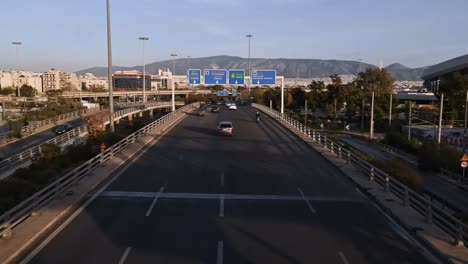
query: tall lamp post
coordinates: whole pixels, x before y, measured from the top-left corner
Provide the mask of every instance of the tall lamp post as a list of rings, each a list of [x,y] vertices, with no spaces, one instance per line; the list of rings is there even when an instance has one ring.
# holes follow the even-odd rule
[[[174,77],[175,73],[175,62],[174,58],[178,56],[177,54],[170,54],[170,55],[172,58],[173,69],[172,74]]]
[[[250,91],[252,79],[251,74],[250,58],[251,56],[251,38],[254,36],[251,34],[246,35],[246,36],[248,39],[248,63],[247,72],[249,77],[250,75],[250,82],[248,82],[248,87],[249,97],[250,95]]]
[[[175,84],[174,80],[175,70],[175,63],[174,59],[172,59],[173,63],[173,71],[171,81],[171,85],[172,103],[172,110],[174,113],[175,109]],[[173,58],[179,55],[175,54],[171,54],[169,55]]]
[[[146,103],[146,76],[145,63],[144,54],[144,50],[145,44],[144,46],[145,41],[149,40],[149,38],[147,37],[139,37],[139,41],[140,39],[142,42],[142,54],[143,72],[143,103]]]
[[[19,46],[22,45],[22,42],[14,41],[16,42],[12,42],[13,46],[14,44],[16,48],[16,67],[15,65],[16,71],[20,70],[19,69]],[[20,88],[18,83],[19,79],[19,76],[17,76],[17,81],[16,82],[18,97],[20,97]],[[20,73],[17,72],[17,75]]]
[[[115,131],[114,124],[113,116],[114,112],[113,97],[113,93],[112,72],[112,59],[111,38],[111,34],[110,13],[110,0],[106,0],[107,12],[107,39],[108,61],[108,74],[109,96],[109,101],[110,121],[110,132],[112,133]]]

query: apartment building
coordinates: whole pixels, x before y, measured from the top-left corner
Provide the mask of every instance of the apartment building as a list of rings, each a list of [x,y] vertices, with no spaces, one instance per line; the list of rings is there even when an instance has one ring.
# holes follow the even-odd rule
[[[79,77],[80,89],[89,89],[94,87],[108,89],[109,87],[107,78],[96,77],[94,74],[90,73],[84,73],[86,74],[81,74]]]

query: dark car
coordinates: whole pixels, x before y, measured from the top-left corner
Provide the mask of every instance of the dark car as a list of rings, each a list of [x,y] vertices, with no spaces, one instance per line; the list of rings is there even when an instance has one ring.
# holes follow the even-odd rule
[[[214,106],[211,108],[211,112],[216,113],[220,111],[220,108],[218,106]]]
[[[68,124],[64,124],[60,125],[54,129],[54,132],[59,135],[64,133],[72,129],[73,127],[72,125]]]

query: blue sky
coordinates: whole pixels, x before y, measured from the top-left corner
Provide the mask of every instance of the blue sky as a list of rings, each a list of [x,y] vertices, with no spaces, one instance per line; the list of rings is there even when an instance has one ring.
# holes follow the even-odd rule
[[[127,66],[142,65],[142,44],[137,37],[146,36],[151,39],[145,43],[145,62],[151,62],[169,59],[171,53],[177,53],[181,57],[201,57],[219,55],[229,55],[247,57],[248,42],[245,34],[253,33],[251,57],[272,58],[300,58],[356,60],[360,58],[365,62],[375,64],[382,58],[384,65],[398,62],[410,67],[426,66],[468,53],[468,35],[466,31],[468,24],[468,0],[398,0],[386,1],[364,0],[166,0],[111,0],[113,55],[113,65]],[[0,20],[0,69],[10,69],[15,67],[15,48],[10,42],[15,41],[24,42],[20,49],[20,67],[26,70],[43,71],[53,67],[70,72],[90,67],[107,65],[106,32],[106,0],[2,0]]]

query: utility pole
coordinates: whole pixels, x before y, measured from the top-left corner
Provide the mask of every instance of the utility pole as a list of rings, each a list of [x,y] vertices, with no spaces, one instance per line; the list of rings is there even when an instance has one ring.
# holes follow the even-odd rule
[[[391,129],[392,115],[392,98],[393,94],[391,91],[390,95],[390,99],[389,110],[389,126]]]
[[[408,141],[412,140],[411,139],[411,129],[412,113],[412,103],[413,102],[409,101],[409,111],[408,126]]]
[[[143,104],[147,103],[146,102],[146,77],[145,60],[144,56],[145,48],[145,41],[149,40],[149,38],[147,37],[139,37],[139,41],[140,39],[142,42],[142,54],[143,72]]]
[[[22,45],[22,42],[14,41],[16,42],[12,42],[13,46],[14,44],[16,48],[16,81],[17,91],[18,97],[22,96],[20,95],[19,78],[19,46]]]
[[[371,109],[370,126],[370,140],[373,140],[374,128],[374,90],[372,93],[371,105]]]
[[[337,100],[335,97],[334,102],[334,126],[336,125],[337,111]]]
[[[467,130],[467,126],[468,112],[468,89],[466,93],[465,109],[465,113],[464,128],[464,138],[463,149],[463,153],[465,153],[466,147]]]
[[[443,106],[444,98],[444,94],[442,93],[441,92],[440,107],[439,121],[438,134],[437,141],[439,145],[441,143],[441,139],[442,125]]]
[[[307,127],[307,121],[308,113],[307,100],[305,100],[305,124]]]
[[[246,35],[246,36],[248,39],[248,74],[250,77],[250,82],[248,82],[248,87],[249,97],[250,95],[252,78],[251,76],[250,55],[251,57],[251,38],[254,36],[251,34]]]
[[[362,99],[361,114],[361,132],[364,132],[364,106],[365,108],[364,96]]]
[[[112,72],[112,56],[111,43],[111,39],[110,8],[110,0],[106,0],[107,8],[107,38],[108,60],[108,77],[109,93],[109,97],[110,125],[110,131],[112,134],[115,130],[114,125],[113,115],[114,115],[113,94]]]

